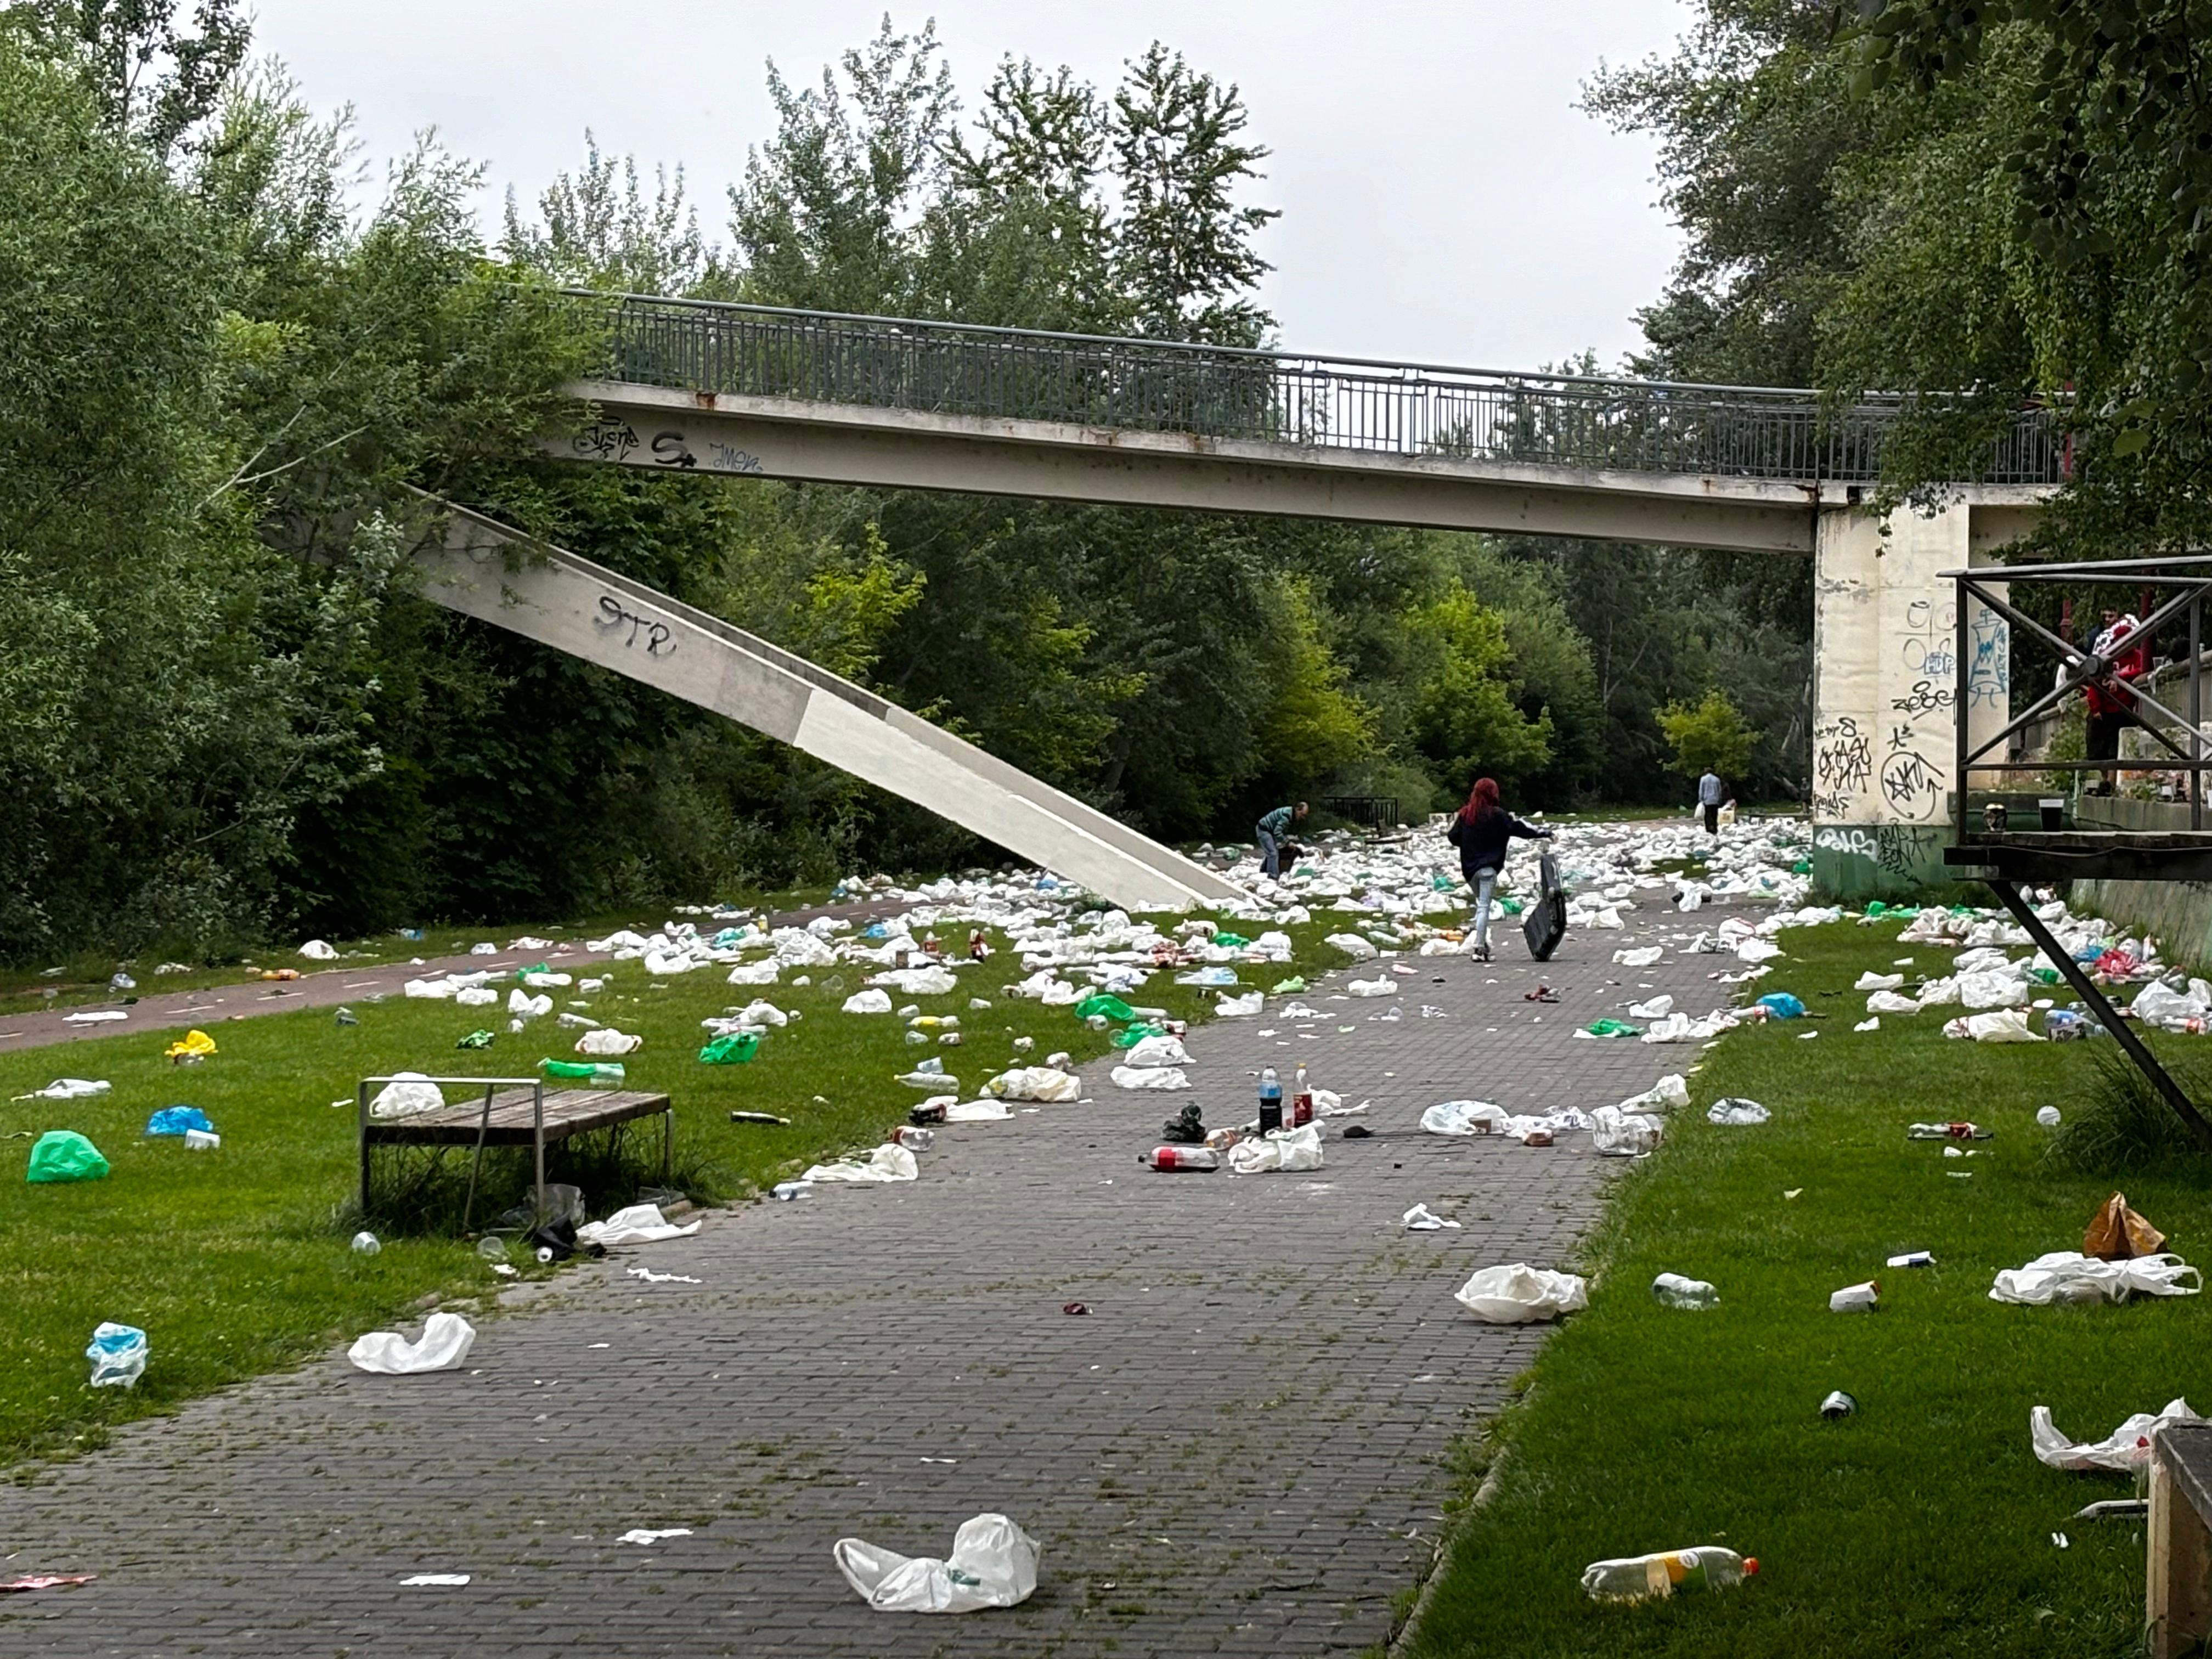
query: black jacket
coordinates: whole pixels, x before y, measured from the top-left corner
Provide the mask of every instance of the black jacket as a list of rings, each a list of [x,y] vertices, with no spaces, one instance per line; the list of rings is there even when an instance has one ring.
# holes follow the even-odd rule
[[[1471,884],[1479,871],[1503,869],[1510,837],[1540,839],[1547,834],[1500,808],[1481,821],[1471,823],[1455,813],[1446,837],[1459,848],[1462,873]]]

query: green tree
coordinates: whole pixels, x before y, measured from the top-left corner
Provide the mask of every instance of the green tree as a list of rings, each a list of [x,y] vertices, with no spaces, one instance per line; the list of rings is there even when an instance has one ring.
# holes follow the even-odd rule
[[[1708,691],[1697,705],[1671,702],[1657,712],[1656,721],[1672,752],[1671,769],[1692,781],[1710,771],[1725,779],[1741,779],[1751,750],[1751,738],[1735,704],[1718,689]]]
[[[1413,739],[1437,783],[1436,806],[1455,805],[1478,775],[1491,775],[1509,791],[1540,769],[1551,758],[1553,725],[1548,709],[1530,719],[1516,706],[1504,620],[1455,580],[1437,596],[1407,613],[1407,625],[1425,646],[1431,664],[1413,694],[1411,722]]]

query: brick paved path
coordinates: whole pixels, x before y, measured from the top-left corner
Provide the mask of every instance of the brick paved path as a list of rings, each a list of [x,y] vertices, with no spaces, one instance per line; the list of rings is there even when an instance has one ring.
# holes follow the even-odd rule
[[[1126,1095],[1103,1081],[1096,1103],[942,1132],[918,1182],[712,1214],[696,1238],[638,1249],[516,1295],[529,1309],[483,1321],[468,1370],[410,1379],[366,1376],[336,1355],[119,1431],[109,1449],[0,1491],[0,1533],[9,1571],[97,1571],[93,1586],[0,1600],[4,1654],[551,1656],[1316,1653],[1374,1647],[1432,1556],[1451,1437],[1498,1404],[1543,1333],[1480,1325],[1451,1299],[1470,1270],[1504,1261],[1556,1263],[1595,1218],[1606,1169],[1581,1137],[1551,1151],[1420,1134],[1414,1121],[1435,1100],[1474,1096],[1517,1109],[1608,1103],[1697,1059],[1695,1050],[1568,1037],[1648,985],[1701,1013],[1722,998],[1707,956],[1634,972],[1609,963],[1634,929],[1574,934],[1542,975],[1565,994],[1558,1008],[1521,1000],[1536,977],[1514,943],[1499,965],[1417,958],[1399,1024],[1370,1020],[1389,1003],[1308,995],[1325,1018],[1300,1029],[1261,1018],[1217,1023],[1195,1033],[1197,1098],[1228,1121],[1248,1111],[1256,1066],[1305,1060],[1349,1101],[1372,1096],[1372,1140],[1328,1140],[1323,1170],[1251,1177],[1152,1175],[1133,1161],[1178,1097]],[[959,1521],[984,1509],[1009,1512],[1042,1541],[1040,1589],[1018,1610],[940,1620],[871,1613],[836,1573],[830,1544],[849,1533],[912,1553],[941,1553]],[[1462,1219],[1462,1231],[1406,1235],[1397,1218],[1417,1200]],[[626,1528],[681,1526],[695,1534],[643,1548],[615,1541]],[[466,1589],[401,1588],[420,1571],[470,1572]],[[636,1264],[703,1282],[647,1284],[625,1275]],[[1664,911],[1643,911],[1651,938],[1674,931]]]

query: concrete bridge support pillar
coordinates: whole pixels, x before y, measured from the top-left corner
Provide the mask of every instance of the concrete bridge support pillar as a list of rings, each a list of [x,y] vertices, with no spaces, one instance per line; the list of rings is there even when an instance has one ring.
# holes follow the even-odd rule
[[[2035,508],[2014,499],[1978,501],[1969,496],[1929,517],[1904,508],[1886,520],[1853,505],[1822,508],[1816,532],[1814,720],[1812,746],[1815,878],[1820,891],[1837,899],[1905,898],[1950,882],[1941,855],[1949,839],[1956,711],[1963,697],[1976,744],[1998,732],[2008,717],[2010,693],[2009,628],[1996,614],[1977,604],[1968,619],[1966,660],[1959,661],[1955,588],[1938,573],[1994,561],[1996,550],[2032,527]],[[1983,774],[1974,782],[2002,788],[2002,774]]]

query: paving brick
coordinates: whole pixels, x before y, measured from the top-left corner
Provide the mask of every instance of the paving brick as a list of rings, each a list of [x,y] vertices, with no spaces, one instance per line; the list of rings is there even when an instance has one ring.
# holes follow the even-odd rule
[[[1694,1049],[1571,1040],[1575,1026],[1660,990],[1698,1012],[1720,1000],[1707,957],[1627,971],[1609,962],[1631,930],[1572,934],[1552,965],[1413,958],[1397,1022],[1322,981],[1304,999],[1324,1016],[1303,1028],[1267,1015],[1200,1029],[1194,1097],[1122,1093],[1094,1066],[1094,1101],[940,1133],[919,1182],[713,1214],[701,1234],[582,1267],[483,1328],[466,1372],[374,1379],[333,1355],[118,1431],[107,1449],[0,1491],[0,1521],[15,1571],[97,1571],[93,1586],[0,1603],[0,1651],[13,1655],[532,1655],[623,1659],[646,1653],[1163,1656],[1355,1650],[1387,1639],[1393,1600],[1431,1559],[1451,1438],[1499,1405],[1544,1334],[1476,1323],[1451,1298],[1469,1271],[1504,1260],[1558,1265],[1598,1214],[1609,1165],[1580,1138],[1549,1151],[1420,1134],[1422,1107],[1466,1096],[1523,1110],[1612,1103],[1696,1059]],[[1326,1167],[1309,1175],[1159,1176],[1136,1165],[1164,1115],[1193,1097],[1224,1122],[1249,1112],[1257,1066],[1302,1060],[1349,1102],[1372,1098],[1370,1140],[1328,1140]],[[836,1573],[830,1546],[851,1533],[914,1553],[941,1551],[962,1519],[987,1508],[1011,1513],[1043,1543],[1041,1590],[1022,1608],[950,1621],[872,1614]],[[1407,1236],[1397,1217],[1417,1200],[1462,1219],[1462,1230]],[[628,1528],[678,1525],[695,1534],[642,1549],[612,1541]],[[417,1571],[471,1572],[466,1589],[400,1588]],[[622,1272],[639,1261],[704,1283],[646,1285]],[[1562,991],[1558,1007],[1522,1000],[1540,978]]]

